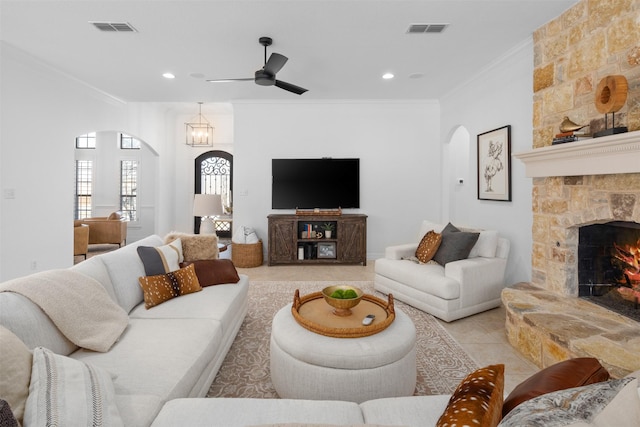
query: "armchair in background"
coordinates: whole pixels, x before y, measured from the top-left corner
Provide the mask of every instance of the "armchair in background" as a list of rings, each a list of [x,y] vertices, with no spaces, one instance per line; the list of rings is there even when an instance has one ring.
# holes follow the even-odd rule
[[[89,237],[89,226],[85,224],[78,220],[74,221],[74,256],[78,256],[82,255],[86,260],[88,251]]]
[[[98,217],[86,218],[82,220],[82,223],[89,226],[89,244],[117,244],[121,246],[126,243],[127,233],[127,220],[122,217],[121,212],[113,212],[107,217]]]

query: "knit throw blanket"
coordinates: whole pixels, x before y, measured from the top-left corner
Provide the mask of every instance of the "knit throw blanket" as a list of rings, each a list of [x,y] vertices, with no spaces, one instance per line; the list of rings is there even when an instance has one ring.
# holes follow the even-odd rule
[[[29,299],[43,310],[62,333],[72,342],[80,347],[100,352],[107,352],[120,336],[128,324],[128,314],[110,298],[107,292],[99,282],[89,276],[67,269],[47,271],[8,281],[1,286],[0,291],[8,291],[20,294]]]

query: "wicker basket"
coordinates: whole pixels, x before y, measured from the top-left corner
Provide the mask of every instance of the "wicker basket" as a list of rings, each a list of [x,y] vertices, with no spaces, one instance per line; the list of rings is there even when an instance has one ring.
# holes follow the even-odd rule
[[[231,257],[235,267],[242,268],[257,267],[263,264],[263,247],[262,240],[260,240],[256,243],[248,244],[233,243],[231,246]]]

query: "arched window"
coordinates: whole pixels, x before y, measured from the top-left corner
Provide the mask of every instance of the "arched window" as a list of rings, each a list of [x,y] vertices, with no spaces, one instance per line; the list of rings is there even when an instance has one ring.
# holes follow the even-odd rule
[[[231,217],[232,213],[233,167],[233,155],[227,152],[218,150],[213,150],[202,154],[195,159],[195,169],[194,186],[195,194],[220,194],[222,199],[223,204],[224,216],[215,221],[216,234],[220,237],[231,237],[232,229],[232,224]],[[200,217],[194,217],[194,232],[199,234],[200,222]]]

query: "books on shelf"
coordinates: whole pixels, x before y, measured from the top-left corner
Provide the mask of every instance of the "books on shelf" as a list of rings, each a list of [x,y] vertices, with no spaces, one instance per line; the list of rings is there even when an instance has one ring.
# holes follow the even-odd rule
[[[572,131],[566,132],[556,134],[552,141],[552,145],[563,144],[563,143],[572,142],[584,139],[588,139],[592,138],[591,134],[587,132],[581,131]]]

